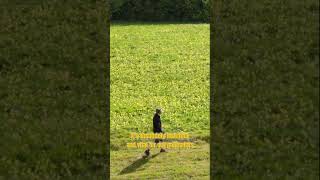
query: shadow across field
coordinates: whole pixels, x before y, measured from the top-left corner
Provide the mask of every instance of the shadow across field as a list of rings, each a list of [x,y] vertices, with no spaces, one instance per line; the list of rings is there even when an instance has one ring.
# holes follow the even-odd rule
[[[130,165],[123,169],[119,174],[119,175],[131,173],[135,171],[140,167],[145,164],[151,159],[154,158],[160,154],[161,153],[156,153],[158,154],[155,154],[148,158],[143,157],[135,161]]]

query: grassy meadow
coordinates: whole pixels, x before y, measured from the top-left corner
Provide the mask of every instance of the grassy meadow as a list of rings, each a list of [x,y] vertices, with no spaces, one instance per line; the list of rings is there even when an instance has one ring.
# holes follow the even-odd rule
[[[107,159],[106,131],[107,127],[106,121],[107,117],[106,109],[107,89],[106,45],[107,40],[106,33],[107,29],[106,6],[105,2],[81,1],[64,1],[63,3],[56,1],[45,2],[35,1],[22,3],[9,1],[1,1],[0,6],[0,131],[0,179],[30,179],[35,180],[58,179],[106,179]]]
[[[111,97],[110,117],[111,135],[111,179],[131,179],[178,178],[192,177],[209,179],[209,148],[208,144],[210,127],[209,110],[209,24],[170,24],[162,23],[158,24],[146,23],[112,23],[110,37],[110,51],[111,61],[110,65]],[[169,150],[169,153],[157,154],[159,150],[151,150],[151,154],[156,155],[148,163],[140,159],[144,149],[127,149],[126,143],[130,141],[129,132],[137,132],[152,133],[152,118],[156,107],[161,107],[165,112],[161,115],[164,132],[186,132],[190,134],[192,141],[198,144],[194,149]],[[127,173],[121,173],[126,168]]]
[[[212,90],[214,98],[212,115],[214,122],[212,129],[212,176],[216,179],[319,179],[319,1],[315,0],[295,1],[288,0],[282,1],[263,0],[259,1],[237,1],[219,0],[214,4],[212,31],[212,41],[213,75]]]
[[[149,23],[129,23],[119,22],[111,24],[110,79],[107,65],[108,43],[107,6],[105,2],[88,0],[44,1],[34,0],[23,3],[17,1],[1,0],[0,8],[0,180],[21,179],[43,180],[52,179],[106,179],[108,164],[107,125],[109,105],[110,105],[111,179],[209,179],[209,161],[212,160],[212,176],[216,179],[319,179],[319,1],[314,0],[296,1],[283,0],[239,1],[219,0],[214,3],[212,34],[213,46],[209,46],[209,24]],[[159,149],[151,150],[151,158],[141,159],[144,149],[126,149],[126,143],[130,141],[129,132],[152,132],[152,117],[156,107],[163,107],[162,121],[165,132],[188,132],[197,147],[190,149],[178,149],[159,154]],[[210,123],[209,118],[209,47],[213,57],[211,94],[213,98],[211,149],[213,153],[209,156]],[[111,104],[108,104],[108,85],[109,79],[111,84]]]

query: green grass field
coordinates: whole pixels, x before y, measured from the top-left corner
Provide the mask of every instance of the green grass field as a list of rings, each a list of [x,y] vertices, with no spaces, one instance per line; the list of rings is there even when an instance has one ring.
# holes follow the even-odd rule
[[[214,179],[319,179],[319,0],[308,0],[302,1],[296,0],[272,1],[268,0],[254,1],[250,0],[244,1],[237,1],[219,0],[214,3],[212,35],[213,80],[212,91],[214,95],[213,107],[212,146],[212,166]]]
[[[111,173],[112,179],[209,179],[209,159],[212,159],[213,179],[319,179],[319,1],[313,0],[297,1],[269,1],[240,1],[218,0],[214,11],[215,17],[212,40],[214,85],[211,90],[214,95],[213,125],[211,138],[212,156],[209,156],[209,24],[186,24],[116,23],[111,26]],[[102,2],[87,0],[45,1],[34,0],[19,5],[17,1],[1,0],[0,8],[0,179],[32,179],[36,180],[57,179],[106,179],[107,159],[107,75],[106,56],[107,42],[106,5]],[[153,111],[159,105],[165,110],[162,118],[165,132],[189,132],[197,146],[192,149],[171,150],[167,153],[158,154],[158,150],[152,150],[152,157],[141,160],[142,149],[126,149],[130,132],[151,132]]]
[[[106,111],[107,87],[106,76],[107,72],[106,59],[107,40],[106,7],[104,2],[82,1],[66,1],[62,3],[57,1],[43,2],[37,1],[21,3],[9,1],[6,5],[2,0],[0,6],[0,126],[0,179],[31,179],[36,180],[57,179],[106,179],[107,158],[106,123],[107,116]]]
[[[111,179],[144,179],[165,178],[169,179],[190,177],[199,178],[209,177],[209,148],[208,144],[210,127],[209,112],[209,24],[167,24],[135,23],[131,24],[125,23],[113,23],[111,27],[111,66],[111,163]],[[149,161],[131,165],[136,160],[140,158],[144,149],[126,149],[126,142],[130,142],[129,132],[152,132],[152,120],[154,111],[157,106],[163,108],[162,122],[165,132],[188,132],[192,137],[192,141],[197,142],[197,148],[191,149],[171,150],[167,153],[158,155]],[[130,173],[119,173],[127,167]],[[160,149],[152,150],[153,155],[157,153]]]

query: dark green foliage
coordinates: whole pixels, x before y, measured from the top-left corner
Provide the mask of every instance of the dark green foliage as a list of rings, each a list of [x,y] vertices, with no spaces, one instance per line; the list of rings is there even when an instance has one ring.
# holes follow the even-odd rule
[[[106,154],[107,150],[106,141],[106,74],[107,70],[106,63],[106,56],[107,8],[105,2],[85,1],[50,1],[39,4],[35,3],[13,3],[0,6],[0,131],[0,179],[106,179]]]
[[[315,0],[295,1],[289,0],[281,1],[271,0],[254,1],[256,0],[237,1],[219,0],[214,3],[212,35],[213,80],[212,84],[213,101],[212,152],[212,176],[216,179],[256,179],[260,178],[271,179],[319,179],[319,1]]]
[[[204,22],[209,20],[209,0],[112,0],[112,20],[125,20],[154,21],[199,21]]]

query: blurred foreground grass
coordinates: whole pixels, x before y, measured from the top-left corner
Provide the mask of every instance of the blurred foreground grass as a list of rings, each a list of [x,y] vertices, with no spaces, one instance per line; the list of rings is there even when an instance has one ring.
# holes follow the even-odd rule
[[[106,109],[106,75],[107,71],[106,62],[107,29],[106,4],[101,2],[88,1],[58,1],[25,3],[2,2],[0,8],[0,137],[0,178],[9,179],[106,179],[106,120],[107,116]]]

